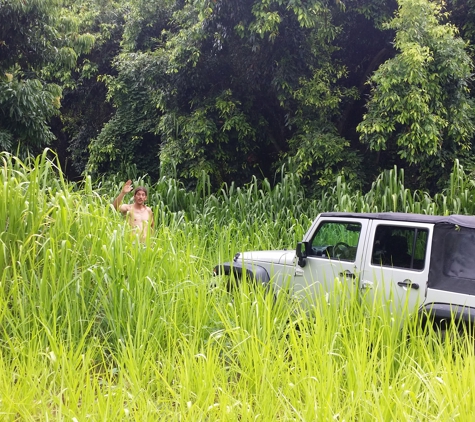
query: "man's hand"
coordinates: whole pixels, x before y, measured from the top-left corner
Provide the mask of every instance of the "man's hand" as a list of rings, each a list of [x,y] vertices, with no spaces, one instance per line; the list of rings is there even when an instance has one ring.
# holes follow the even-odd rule
[[[131,180],[127,180],[122,188],[122,189],[117,198],[114,199],[113,204],[113,205],[116,210],[119,210],[120,204],[121,204],[125,195],[133,190],[132,182]],[[127,212],[121,209],[120,209],[121,213]]]
[[[122,191],[125,195],[133,190],[132,182],[131,180],[127,180],[122,189]]]

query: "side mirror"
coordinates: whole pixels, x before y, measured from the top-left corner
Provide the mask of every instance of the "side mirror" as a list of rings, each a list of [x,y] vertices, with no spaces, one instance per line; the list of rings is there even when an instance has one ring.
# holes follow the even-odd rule
[[[305,267],[306,263],[307,253],[307,248],[308,242],[298,242],[297,244],[296,251],[296,255],[298,259],[298,265],[301,267]]]

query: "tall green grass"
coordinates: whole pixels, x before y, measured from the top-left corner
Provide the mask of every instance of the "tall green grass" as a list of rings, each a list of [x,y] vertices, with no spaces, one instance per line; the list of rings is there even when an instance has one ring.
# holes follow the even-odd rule
[[[246,187],[226,186],[214,193],[205,175],[195,191],[189,191],[177,181],[164,178],[153,184],[146,179],[134,178],[134,184],[148,184],[157,227],[145,245],[131,241],[126,223],[111,206],[112,198],[119,192],[122,181],[107,181],[96,187],[87,177],[81,184],[68,184],[55,159],[47,150],[42,156],[23,161],[4,153],[0,156],[0,233],[0,420],[37,420],[230,420],[468,420],[473,420],[475,362],[472,344],[467,340],[440,342],[435,333],[420,331],[415,320],[395,324],[385,306],[367,307],[341,285],[329,301],[317,301],[314,312],[303,312],[291,298],[249,290],[245,284],[231,296],[220,287],[210,288],[212,266],[241,250],[293,247],[318,212],[332,210],[369,211],[472,212],[473,182],[457,166],[451,186],[434,199],[423,193],[410,193],[403,188],[403,174],[395,169],[383,174],[367,194],[355,192],[342,181],[320,199],[308,199],[297,177],[281,173],[277,184],[252,180]]]

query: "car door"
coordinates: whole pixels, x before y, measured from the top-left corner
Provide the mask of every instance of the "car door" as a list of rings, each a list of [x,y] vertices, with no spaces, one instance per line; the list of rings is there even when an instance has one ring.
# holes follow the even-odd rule
[[[411,312],[417,310],[424,301],[428,279],[430,248],[432,237],[432,224],[411,223],[396,221],[373,220],[370,227],[367,247],[360,279],[360,287],[362,291],[362,296],[370,306],[381,303],[385,306],[389,306],[391,312],[401,313],[406,311]]]
[[[327,298],[335,288],[335,283],[344,283],[346,291],[357,288],[360,269],[363,258],[363,252],[369,219],[322,217],[312,233],[307,234],[305,241],[308,242],[307,253],[304,266],[296,264],[293,282],[293,292],[302,299],[309,302],[315,301],[318,295],[324,294]]]

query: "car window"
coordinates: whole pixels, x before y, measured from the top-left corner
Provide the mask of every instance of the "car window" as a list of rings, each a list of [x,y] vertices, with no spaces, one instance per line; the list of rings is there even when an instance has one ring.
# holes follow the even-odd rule
[[[318,228],[311,242],[311,255],[326,258],[337,259],[347,261],[354,261],[356,258],[356,253],[361,231],[361,224],[357,223],[339,222],[323,222]]]
[[[455,231],[446,235],[444,245],[444,257],[443,272],[445,276],[468,279],[475,279],[475,261],[473,258],[473,248],[475,237],[473,233],[469,231],[465,232],[459,232]]]
[[[428,237],[428,230],[423,228],[394,226],[381,224],[376,228],[372,251],[372,265],[378,265],[419,270],[424,269]]]

